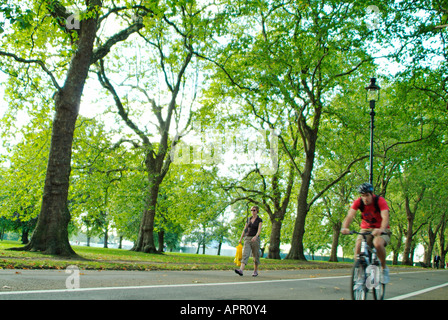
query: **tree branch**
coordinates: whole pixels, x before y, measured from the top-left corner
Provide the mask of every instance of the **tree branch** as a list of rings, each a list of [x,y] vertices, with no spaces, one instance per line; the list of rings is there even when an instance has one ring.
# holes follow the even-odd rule
[[[94,51],[91,60],[91,64],[94,64],[107,55],[110,51],[112,47],[119,42],[124,41],[133,33],[137,32],[145,27],[143,23],[140,19],[138,21],[127,28],[117,33],[106,41],[105,43]]]
[[[44,72],[50,77],[54,86],[59,90],[61,89],[56,79],[51,72],[45,65],[41,60],[33,59],[29,59],[31,60],[21,58],[14,54],[2,51],[0,51],[0,56],[4,56],[11,57],[18,62],[30,64],[35,64],[39,65]]]
[[[429,135],[425,137],[422,135],[420,138],[408,141],[400,141],[395,143],[391,145],[385,149],[385,153],[386,155],[388,151],[396,146],[400,145],[411,144],[417,142],[423,141],[423,140],[427,139],[432,136],[435,131],[437,126],[435,126],[432,131]]]
[[[350,173],[350,168],[356,163],[360,161],[369,157],[368,155],[361,157],[354,160],[347,166],[346,170],[342,173],[334,180],[330,183],[324,188],[315,196],[313,198],[308,205],[307,211],[308,210],[309,211],[314,202],[318,200],[325,192],[340,181],[343,177],[349,173]]]
[[[114,99],[116,105],[118,109],[118,113],[125,122],[127,126],[133,130],[140,138],[145,146],[152,147],[152,145],[145,133],[139,129],[137,125],[130,119],[121,101],[121,100],[112,84],[110,82],[105,73],[104,65],[104,61],[100,60],[98,73],[97,73],[99,81],[103,87],[111,93]]]

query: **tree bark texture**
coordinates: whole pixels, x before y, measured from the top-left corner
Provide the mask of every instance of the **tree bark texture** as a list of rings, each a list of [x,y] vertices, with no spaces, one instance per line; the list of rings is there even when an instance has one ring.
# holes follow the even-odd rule
[[[138,237],[132,249],[134,251],[149,253],[156,253],[158,252],[155,246],[154,237],[154,221],[156,212],[157,200],[159,191],[160,183],[155,181],[156,179],[150,177],[150,183],[149,192],[143,213],[139,229]]]
[[[299,194],[297,200],[297,215],[294,227],[293,235],[291,241],[291,248],[286,258],[286,259],[305,260],[303,240],[305,233],[305,221],[309,210],[308,199],[309,190],[312,177],[312,173],[314,165],[316,145],[318,134],[318,129],[321,112],[321,107],[316,107],[316,112],[313,123],[313,128],[309,127],[303,119],[299,127],[304,142],[306,154],[305,164],[303,172],[301,174],[301,184]]]
[[[24,249],[32,251],[40,251],[50,254],[69,256],[75,254],[69,243],[67,227],[70,220],[70,215],[67,204],[71,163],[72,145],[75,126],[78,115],[81,97],[92,57],[94,41],[96,36],[97,24],[97,18],[91,18],[82,21],[79,33],[78,48],[71,61],[64,85],[55,96],[55,114],[53,122],[52,135],[41,209],[36,228],[29,243]],[[101,5],[100,0],[94,0],[91,5]]]
[[[281,234],[282,220],[279,221],[275,219],[271,219],[271,232],[269,246],[268,254],[267,258],[272,259],[281,259],[280,252],[280,244]]]

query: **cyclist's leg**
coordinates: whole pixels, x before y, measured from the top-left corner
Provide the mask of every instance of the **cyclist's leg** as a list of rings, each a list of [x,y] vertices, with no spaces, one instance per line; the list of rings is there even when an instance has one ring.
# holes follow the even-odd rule
[[[386,268],[386,250],[385,248],[388,244],[390,240],[390,236],[388,235],[383,235],[381,236],[375,237],[373,240],[373,244],[377,252],[377,255],[381,263],[383,269]]]
[[[380,282],[382,283],[382,286],[390,281],[389,274],[389,270],[386,265],[386,247],[389,243],[390,239],[389,235],[381,235],[383,236],[375,237],[373,240],[373,246],[374,244],[376,250],[376,254],[381,263],[381,278]],[[382,295],[384,295],[384,287],[381,287],[382,291]]]
[[[359,254],[361,250],[361,244],[364,238],[364,236],[360,235],[359,234],[356,240],[355,252],[355,256]],[[373,236],[369,235],[366,235],[367,244],[371,247],[372,247],[372,242]],[[360,232],[362,233],[366,232],[370,232],[373,230],[371,229],[361,229]]]
[[[356,258],[359,254],[361,250],[361,248],[362,236],[358,236],[356,240],[355,249],[355,256]]]
[[[373,241],[373,244],[377,252],[377,256],[381,262],[381,265],[383,269],[385,268],[386,264],[386,251],[385,249],[386,243],[384,239],[380,237],[375,237]]]
[[[377,252],[377,256],[381,263],[381,283],[385,284],[389,283],[390,280],[389,275],[389,270],[386,265],[386,251],[385,246],[387,245],[387,241],[382,237],[375,237],[374,240],[374,245],[376,249]]]
[[[364,239],[362,235],[358,235],[357,240],[356,238],[355,251],[355,257],[358,256],[361,250],[361,244],[363,240]],[[362,229],[361,232],[365,231],[366,230]]]

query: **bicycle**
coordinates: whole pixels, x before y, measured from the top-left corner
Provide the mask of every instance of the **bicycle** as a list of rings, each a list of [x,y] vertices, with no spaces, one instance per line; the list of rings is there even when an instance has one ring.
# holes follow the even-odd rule
[[[372,288],[373,298],[376,300],[383,300],[385,293],[385,284],[381,283],[380,279],[381,271],[381,263],[376,254],[376,249],[370,247],[367,243],[366,236],[371,234],[371,232],[362,232],[350,231],[350,234],[355,234],[362,235],[363,239],[361,243],[361,250],[354,263],[351,281],[351,295],[353,300],[366,300],[368,291]]]

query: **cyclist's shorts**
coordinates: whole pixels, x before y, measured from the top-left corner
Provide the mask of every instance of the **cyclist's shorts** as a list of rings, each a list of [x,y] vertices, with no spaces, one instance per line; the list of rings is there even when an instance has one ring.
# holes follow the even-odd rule
[[[390,243],[390,239],[391,231],[389,230],[385,231],[389,234],[379,236],[384,239],[385,243],[385,247],[386,246]],[[368,245],[371,247],[372,247],[373,243],[373,235],[367,235],[366,237]],[[373,229],[363,229],[359,232],[362,232],[373,231]],[[359,234],[357,240],[361,241],[363,238],[363,236]]]

